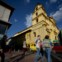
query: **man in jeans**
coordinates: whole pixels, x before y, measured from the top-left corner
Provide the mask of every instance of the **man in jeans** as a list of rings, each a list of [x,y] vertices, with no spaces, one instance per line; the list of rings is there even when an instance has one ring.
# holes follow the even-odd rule
[[[43,41],[43,45],[42,43],[43,47],[44,51],[45,50],[47,56],[46,59],[47,57],[47,62],[51,62],[51,51],[53,47],[51,40],[50,40],[48,35],[46,35]]]
[[[42,59],[42,55],[40,51],[40,44],[41,42],[40,35],[38,35],[36,40],[35,41],[36,47],[37,49],[35,58],[35,62],[38,62],[39,57],[41,57]],[[42,60],[42,62],[43,62],[43,58]]]

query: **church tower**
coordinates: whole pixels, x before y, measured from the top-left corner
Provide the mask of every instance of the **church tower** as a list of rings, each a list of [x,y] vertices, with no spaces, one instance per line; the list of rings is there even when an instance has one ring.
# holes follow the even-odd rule
[[[45,11],[43,6],[42,6],[39,2],[36,6],[32,15],[32,25],[34,25],[41,21],[42,21],[43,16],[42,15],[48,16],[47,15]]]
[[[43,4],[38,3],[35,8],[33,13],[32,14],[32,32],[34,32],[34,34],[33,38],[35,38],[35,33],[37,37],[37,35],[40,35],[43,40],[45,36],[48,35],[49,35],[50,39],[54,40],[55,38],[56,37],[57,37],[59,31],[56,25],[55,21],[52,17],[48,17],[46,12],[43,6],[41,5]]]

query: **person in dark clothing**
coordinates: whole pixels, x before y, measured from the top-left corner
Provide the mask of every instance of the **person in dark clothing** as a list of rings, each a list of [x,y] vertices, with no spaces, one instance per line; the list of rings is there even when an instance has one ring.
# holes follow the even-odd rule
[[[3,51],[1,53],[1,62],[4,62],[5,60],[5,55]]]
[[[1,55],[1,62],[4,62],[5,60],[5,52],[6,46],[7,36],[5,34],[1,40],[1,50],[2,48]]]

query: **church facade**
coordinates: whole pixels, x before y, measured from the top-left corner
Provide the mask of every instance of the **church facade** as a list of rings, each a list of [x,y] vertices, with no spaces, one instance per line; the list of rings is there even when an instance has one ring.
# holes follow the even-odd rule
[[[50,35],[49,36],[52,41],[56,39],[54,38],[57,38],[59,31],[59,29],[57,28],[55,20],[54,21],[53,17],[48,17],[46,11],[45,13],[44,7],[40,4],[36,5],[36,6],[33,13],[32,14],[32,26],[31,26],[24,30],[15,34],[13,37],[14,39],[18,41],[19,39],[20,42],[24,42],[22,41],[26,40],[27,45],[33,43],[34,43],[35,39],[37,36],[38,35],[40,35],[42,40],[43,40],[46,35]]]

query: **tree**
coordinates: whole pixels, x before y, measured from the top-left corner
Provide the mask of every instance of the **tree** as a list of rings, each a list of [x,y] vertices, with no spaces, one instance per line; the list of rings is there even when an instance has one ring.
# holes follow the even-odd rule
[[[62,45],[62,30],[61,29],[58,36],[59,38],[60,45]]]

